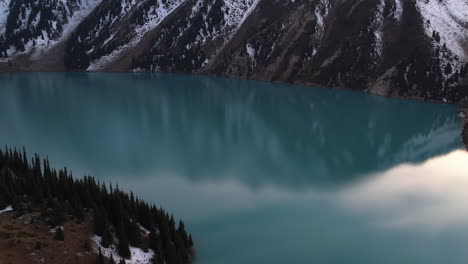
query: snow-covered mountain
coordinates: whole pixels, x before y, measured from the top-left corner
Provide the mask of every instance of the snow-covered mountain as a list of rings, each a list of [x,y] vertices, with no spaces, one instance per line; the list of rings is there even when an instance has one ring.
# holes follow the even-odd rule
[[[429,100],[468,103],[468,2],[464,0],[43,0],[39,1],[17,0],[0,0],[0,56],[6,57],[0,63],[0,70],[48,70],[50,63],[45,65],[43,61],[50,61],[51,56],[61,56],[59,69],[66,70],[110,71],[155,71],[212,74],[224,76],[352,89],[390,96],[417,97]],[[48,51],[57,44],[63,44],[53,52]]]
[[[76,26],[82,22],[94,9],[99,4],[101,0],[48,0],[40,1],[18,0],[3,0],[0,3],[0,54],[4,57],[11,57],[18,54],[25,53],[43,52],[61,41],[65,41],[74,30]]]

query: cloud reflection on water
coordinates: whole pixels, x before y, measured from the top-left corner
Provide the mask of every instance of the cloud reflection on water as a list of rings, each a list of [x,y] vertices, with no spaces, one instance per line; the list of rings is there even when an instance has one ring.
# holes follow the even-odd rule
[[[345,206],[360,212],[376,213],[381,216],[381,225],[394,228],[421,229],[436,231],[448,228],[468,227],[468,153],[463,150],[456,150],[448,154],[430,159],[420,164],[403,164],[381,173],[376,174],[344,190],[340,195],[340,200]]]
[[[233,174],[220,177],[216,180],[207,179],[198,181],[194,181],[179,175],[168,173],[162,174],[158,172],[146,177],[144,181],[133,181],[127,177],[118,178],[120,184],[128,188],[136,190],[142,195],[182,213],[181,217],[195,221],[220,216],[240,214],[265,207],[276,206],[280,208],[288,206],[313,204],[320,202],[333,206],[338,210],[344,209],[354,216],[374,216],[371,224],[381,228],[416,229],[433,232],[459,228],[468,226],[468,166],[468,153],[462,150],[456,150],[448,154],[432,158],[420,164],[402,164],[383,172],[363,177],[360,181],[337,187],[312,186],[304,190],[296,190],[275,185],[251,186]]]

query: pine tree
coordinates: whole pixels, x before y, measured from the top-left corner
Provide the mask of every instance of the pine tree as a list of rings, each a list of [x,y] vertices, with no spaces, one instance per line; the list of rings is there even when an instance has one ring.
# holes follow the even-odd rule
[[[105,248],[109,248],[109,247],[112,243],[112,236],[108,228],[107,227],[102,236],[101,245],[101,246]]]
[[[84,248],[85,252],[90,252],[91,250],[91,245],[89,241],[90,240],[86,240],[83,245],[83,250]]]
[[[447,64],[444,70],[445,74],[447,75],[451,73],[452,73],[452,67],[450,63],[447,63]]]
[[[130,258],[131,254],[130,253],[129,244],[126,232],[124,228],[123,223],[121,223],[119,229],[119,235],[118,252],[120,256],[126,259]]]
[[[189,234],[189,244],[190,248],[193,248],[194,244],[192,238],[191,234],[190,236]]]
[[[104,258],[102,253],[101,248],[99,248],[99,252],[98,256],[96,260],[96,264],[105,264]]]
[[[112,254],[111,253],[110,258],[109,264],[116,264]]]
[[[106,230],[107,225],[104,214],[102,211],[102,209],[98,207],[96,207],[94,208],[93,227],[94,233],[99,236],[103,236]]]
[[[133,221],[128,221],[127,228],[128,232],[129,244],[136,247],[140,243],[141,237],[138,225],[135,219],[131,220]]]
[[[0,210],[4,209],[7,205],[5,199],[2,194],[1,190],[2,191],[0,188]]]
[[[63,231],[61,227],[57,227],[59,228],[56,228],[56,233],[55,231],[54,239],[60,241],[64,241],[64,235]]]

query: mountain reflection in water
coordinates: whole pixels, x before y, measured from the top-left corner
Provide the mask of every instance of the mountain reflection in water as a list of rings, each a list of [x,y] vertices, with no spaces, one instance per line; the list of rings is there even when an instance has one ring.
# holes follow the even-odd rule
[[[49,156],[53,166],[67,165],[77,176],[87,174],[132,190],[144,199],[156,202],[186,221],[197,245],[197,264],[315,263],[414,264],[466,263],[468,239],[468,197],[467,154],[461,150],[460,123],[454,106],[378,97],[354,92],[311,88],[297,86],[197,76],[162,74],[31,73],[27,74],[0,74],[0,143],[26,148],[30,151]]]

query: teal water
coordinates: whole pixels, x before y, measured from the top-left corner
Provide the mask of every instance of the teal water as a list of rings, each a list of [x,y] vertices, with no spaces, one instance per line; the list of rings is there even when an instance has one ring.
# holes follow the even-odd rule
[[[459,137],[460,123],[454,106],[372,96],[354,92],[208,77],[162,74],[25,73],[21,74],[0,74],[0,144],[19,147],[26,146],[29,151],[48,156],[55,166],[68,166],[76,176],[88,174],[120,186],[162,206],[186,222],[194,237],[197,249],[196,264],[323,263],[395,264],[434,263],[468,263],[468,155],[463,151]]]

